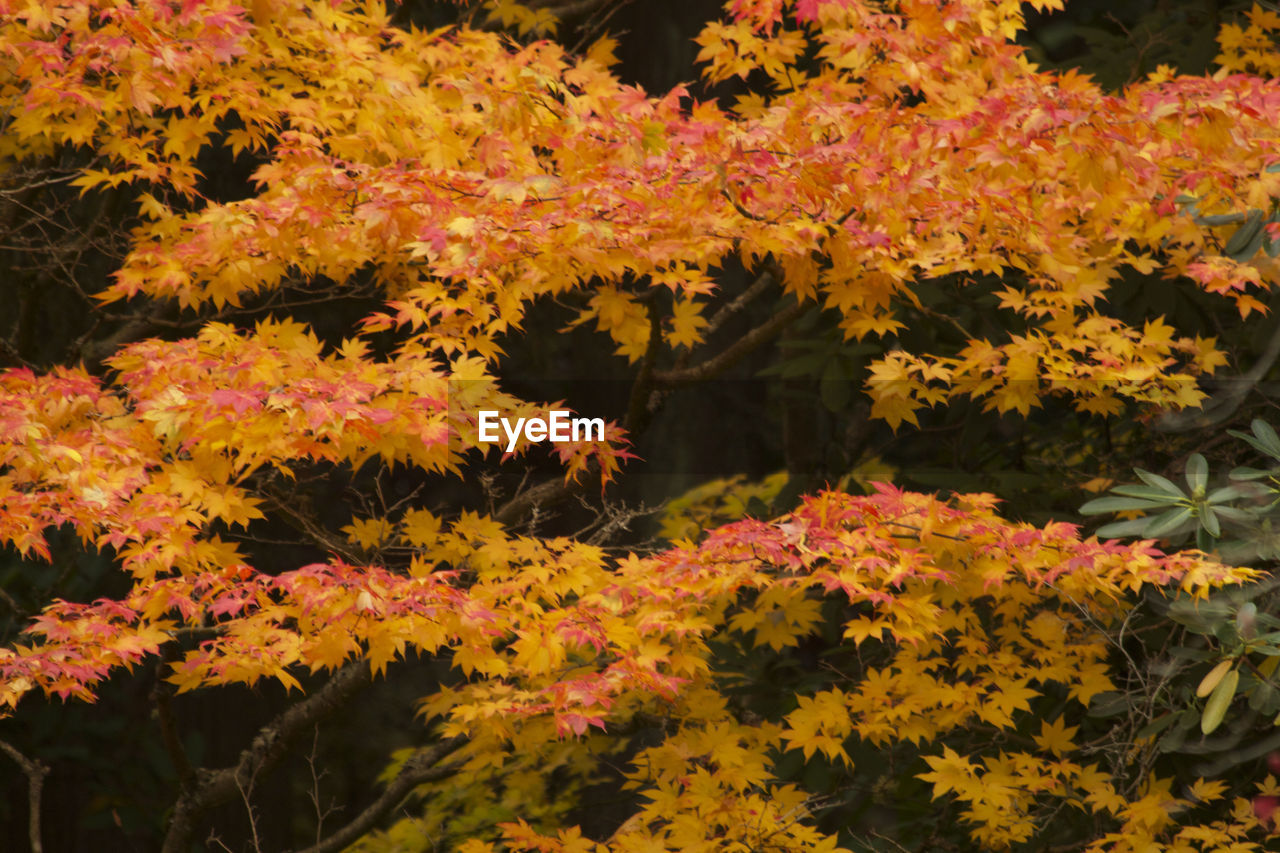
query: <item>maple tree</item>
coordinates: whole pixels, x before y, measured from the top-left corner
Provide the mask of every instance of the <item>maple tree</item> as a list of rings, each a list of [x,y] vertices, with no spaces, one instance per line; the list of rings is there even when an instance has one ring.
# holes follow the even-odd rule
[[[1101,543],[1068,524],[1004,519],[990,494],[923,495],[878,483],[861,495],[825,490],[770,518],[745,518],[746,500],[667,520],[672,545],[640,554],[611,551],[583,537],[540,535],[529,520],[551,500],[619,479],[664,392],[722,375],[816,306],[834,316],[840,339],[873,346],[865,381],[870,417],[904,428],[951,404],[1025,416],[1055,401],[1097,416],[1201,402],[1197,378],[1229,364],[1218,339],[1110,309],[1112,286],[1135,274],[1213,301],[1244,319],[1266,312],[1280,246],[1280,99],[1273,39],[1280,17],[1260,8],[1220,33],[1222,73],[1192,78],[1165,68],[1119,93],[1105,93],[1083,74],[1040,71],[1017,44],[1023,6],[1003,0],[736,0],[697,37],[706,83],[751,82],[734,102],[624,86],[612,72],[608,38],[576,53],[541,38],[557,25],[551,6],[489,0],[487,26],[408,27],[380,2],[181,0],[0,2],[0,160],[12,233],[47,237],[20,250],[53,268],[82,235],[60,240],[23,218],[30,195],[55,185],[70,217],[128,208],[129,227],[103,255],[110,282],[89,296],[107,328],[89,327],[64,363],[19,365],[0,373],[0,537],[19,559],[51,561],[70,547],[108,559],[112,581],[89,600],[47,600],[0,655],[0,710],[18,720],[40,695],[93,703],[112,679],[153,670],[157,728],[180,785],[157,836],[166,852],[199,846],[215,808],[243,800],[256,838],[253,789],[326,715],[409,658],[435,662],[419,705],[428,741],[394,753],[377,792],[308,850],[463,850],[837,850],[859,831],[824,818],[820,799],[886,754],[894,767],[880,787],[947,812],[904,829],[914,840],[1009,848],[1058,832],[1082,850],[1261,850],[1275,828],[1234,781],[1162,775],[1146,723],[1102,733],[1084,712],[1133,678],[1118,638],[1148,595],[1193,602],[1258,575],[1195,551],[1164,554],[1149,542]],[[570,304],[565,330],[595,330],[631,368],[630,406],[601,438],[557,446],[558,475],[487,510],[444,508],[422,496],[504,459],[477,431],[482,408],[531,417],[558,406],[510,393],[500,365],[546,304]],[[219,769],[198,766],[172,707],[187,693],[274,683],[292,699]],[[596,783],[627,792],[628,813],[585,834],[574,805]],[[913,310],[958,328],[962,343],[916,350],[900,345]],[[351,296],[373,302],[322,336],[289,313]],[[955,303],[987,295],[994,305],[978,334],[930,301],[940,281]],[[311,506],[337,476],[362,495],[337,526]],[[268,548],[283,526],[322,557],[282,565]],[[826,666],[770,684],[760,661],[806,660],[820,647]],[[775,309],[729,344],[716,334],[762,299]],[[43,767],[5,742],[39,798]],[[249,188],[229,194],[215,172],[246,168]],[[389,500],[382,485],[399,476],[413,487]],[[1236,694],[1210,686],[1217,715]],[[751,487],[772,500],[778,481]]]

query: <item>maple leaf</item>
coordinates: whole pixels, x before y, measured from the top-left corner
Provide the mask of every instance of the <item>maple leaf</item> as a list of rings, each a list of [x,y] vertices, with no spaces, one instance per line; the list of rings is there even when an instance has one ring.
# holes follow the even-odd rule
[[[1071,739],[1078,730],[1077,726],[1066,726],[1063,720],[1060,718],[1052,722],[1042,721],[1040,734],[1034,737],[1036,744],[1042,749],[1051,752],[1056,756],[1060,756],[1069,751],[1074,750],[1075,746]]]

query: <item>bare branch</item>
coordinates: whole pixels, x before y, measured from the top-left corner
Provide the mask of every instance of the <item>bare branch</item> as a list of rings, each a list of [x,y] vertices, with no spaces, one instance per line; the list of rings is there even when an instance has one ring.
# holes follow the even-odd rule
[[[44,780],[49,771],[48,767],[39,761],[30,759],[17,749],[5,741],[0,740],[0,751],[4,752],[19,765],[28,780],[29,802],[29,819],[28,824],[31,853],[43,853],[41,822],[41,803]]]
[[[388,814],[392,812],[417,785],[427,782],[442,779],[458,771],[460,763],[438,766],[440,761],[465,743],[465,738],[454,737],[417,754],[408,759],[396,777],[377,799],[346,825],[326,839],[296,853],[334,853],[347,847],[372,829]]]
[[[500,507],[492,516],[505,526],[510,526],[519,522],[536,507],[547,507],[561,502],[568,498],[585,490],[588,477],[583,477],[567,483],[561,478],[547,480],[514,496]]]
[[[149,313],[136,316],[131,318],[107,335],[89,340],[97,328],[91,329],[73,344],[70,355],[71,359],[82,359],[90,369],[95,369],[125,345],[145,338],[158,332],[165,321],[176,315],[176,303],[169,305],[163,304],[155,306]]]
[[[691,383],[715,377],[731,367],[748,354],[779,334],[785,327],[800,316],[808,307],[803,303],[798,302],[787,307],[759,326],[749,331],[736,342],[717,355],[691,367],[675,370],[654,372],[655,384],[669,386]]]
[[[201,767],[195,771],[193,784],[185,786],[175,805],[161,853],[186,853],[199,820],[208,811],[233,799],[247,781],[271,770],[287,753],[292,742],[301,732],[313,728],[318,721],[342,705],[371,680],[370,669],[367,661],[359,660],[351,663],[336,672],[324,686],[310,696],[287,709],[259,731],[248,749],[242,751],[238,764],[213,771]]]
[[[777,277],[773,269],[765,269],[749,287],[731,301],[723,306],[709,319],[708,324],[702,331],[703,338],[708,338],[718,330],[727,320],[740,311],[777,281]]]

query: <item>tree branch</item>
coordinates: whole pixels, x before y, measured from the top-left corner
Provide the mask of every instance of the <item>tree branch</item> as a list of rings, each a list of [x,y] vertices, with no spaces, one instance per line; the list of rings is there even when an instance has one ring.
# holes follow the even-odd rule
[[[161,853],[187,853],[199,819],[209,810],[232,800],[237,795],[238,787],[259,774],[270,771],[287,753],[292,741],[302,732],[310,729],[320,720],[342,705],[371,680],[370,669],[367,661],[357,660],[343,667],[319,690],[286,710],[261,729],[254,738],[249,748],[243,751],[238,764],[213,771],[201,767],[194,772],[194,784],[185,786],[175,805]]]
[[[718,330],[724,323],[776,282],[781,277],[771,268],[763,270],[757,279],[745,290],[731,301],[723,306],[709,319],[708,324],[702,331],[703,338],[708,338]]]
[[[652,398],[654,367],[662,339],[661,330],[661,317],[657,309],[656,298],[658,291],[651,291],[646,307],[650,323],[650,333],[639,373],[631,389],[624,425],[629,435],[633,436],[647,427],[653,411]]]
[[[536,506],[547,506],[558,503],[585,490],[585,481],[589,478],[584,477],[567,483],[561,478],[550,479],[514,496],[494,513],[493,518],[505,526],[511,526],[519,522]]]
[[[126,345],[155,334],[170,320],[179,316],[176,302],[154,305],[149,313],[137,315],[127,320],[109,334],[90,340],[97,327],[92,328],[73,343],[69,353],[69,360],[82,360],[90,370],[96,370],[109,358],[116,354],[119,349]]]
[[[465,738],[458,736],[442,742],[409,758],[396,777],[376,800],[337,832],[320,842],[296,853],[334,853],[347,847],[372,829],[404,799],[416,785],[444,778],[458,771],[460,764],[456,763],[437,767],[441,760],[465,743]]]
[[[315,521],[305,510],[306,505],[297,500],[295,496],[268,485],[259,491],[271,508],[279,513],[286,524],[310,539],[310,541],[350,562],[359,562],[361,557],[345,540],[332,535],[325,526]]]
[[[155,703],[162,741],[183,786],[189,785],[194,773],[181,739],[172,707],[171,698],[174,691],[173,685],[165,683],[157,670],[156,680],[151,692],[151,699]],[[174,644],[168,644],[163,649],[162,667],[174,661],[179,656]]]
[[[800,316],[808,308],[805,304],[798,302],[787,307],[771,318],[742,336],[738,341],[715,356],[691,367],[675,370],[654,372],[655,384],[670,386],[691,383],[715,377],[731,367],[748,354],[777,335],[789,324]]]
[[[4,752],[18,764],[27,778],[29,795],[29,840],[31,853],[43,853],[41,822],[41,803],[44,780],[49,771],[48,767],[38,760],[29,759],[17,749],[5,741],[0,740],[0,751]]]
[[[680,362],[671,370],[659,371],[652,368],[661,338],[660,317],[653,303],[660,291],[654,290],[644,297],[651,321],[649,342],[639,375],[632,387],[625,424],[629,434],[634,435],[643,430],[652,414],[652,398],[658,389],[712,378],[730,367],[750,352],[778,334],[804,311],[806,306],[800,302],[789,306],[744,336],[719,354],[693,367],[684,367]],[[513,497],[499,508],[492,518],[507,526],[517,523],[535,506],[555,504],[583,491],[584,487],[578,480],[567,483],[557,478],[543,483]],[[782,277],[780,271],[773,267],[763,272],[746,290],[716,312],[711,319],[705,335],[716,329]]]

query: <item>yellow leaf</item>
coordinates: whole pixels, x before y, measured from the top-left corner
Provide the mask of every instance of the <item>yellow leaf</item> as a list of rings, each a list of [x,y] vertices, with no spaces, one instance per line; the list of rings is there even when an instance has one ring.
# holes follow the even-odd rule
[[[1065,753],[1076,749],[1071,737],[1079,730],[1077,726],[1066,727],[1061,717],[1052,723],[1041,721],[1041,734],[1033,738],[1040,748],[1050,752],[1059,757]]]
[[[1196,697],[1201,698],[1208,696],[1217,686],[1234,664],[1234,659],[1227,659],[1220,662],[1204,676],[1196,691]]]
[[[1201,719],[1201,729],[1203,734],[1211,734],[1222,722],[1235,694],[1239,679],[1239,671],[1233,668],[1224,676],[1211,693],[1203,711]]]
[[[671,330],[666,336],[668,342],[672,347],[683,346],[691,348],[703,341],[700,331],[708,325],[708,321],[701,314],[702,304],[693,300],[677,300],[673,306],[673,314],[671,320]]]

